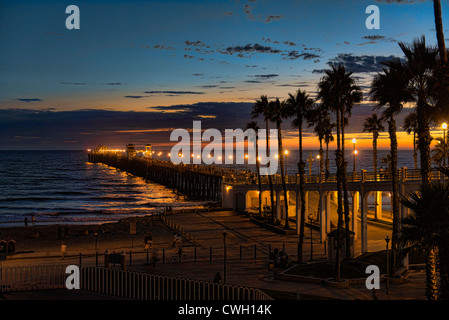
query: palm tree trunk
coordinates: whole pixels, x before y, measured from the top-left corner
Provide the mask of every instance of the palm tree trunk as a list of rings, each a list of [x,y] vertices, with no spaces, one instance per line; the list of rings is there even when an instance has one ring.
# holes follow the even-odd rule
[[[299,122],[299,160],[298,164],[299,176],[300,198],[300,203],[301,207],[300,212],[300,221],[298,250],[298,263],[303,262],[303,253],[305,221],[305,164],[303,160],[302,139],[302,120],[298,116]]]
[[[260,166],[258,158],[259,158],[258,149],[258,134],[256,130],[255,149],[256,147],[256,166],[258,182],[259,194],[259,198],[258,196],[259,202],[259,216],[262,217],[262,189],[260,173]]]
[[[441,5],[440,0],[434,0],[434,10],[436,34],[437,38],[440,57],[444,64],[448,63],[447,62],[447,55],[445,45],[445,41],[443,29],[442,14]]]
[[[337,141],[336,159],[337,175],[337,213],[338,217],[337,230],[337,242],[336,253],[335,270],[334,281],[340,281],[341,265],[340,261],[341,249],[341,239],[343,210],[342,195],[342,156],[341,152],[340,121],[340,114],[338,109],[336,113]]]
[[[288,229],[289,227],[288,205],[287,189],[286,187],[284,171],[283,151],[282,140],[282,134],[281,123],[277,121],[278,136],[279,156],[280,163],[281,169],[281,177],[284,194],[285,210],[286,217],[285,220],[285,228]]]
[[[434,247],[427,250],[426,256],[427,255],[425,264],[426,272],[426,295],[428,300],[438,300],[438,289],[437,272],[436,268],[437,264],[437,259]]]
[[[413,135],[414,135],[413,138],[413,150],[414,166],[415,170],[418,170],[417,154],[416,145],[416,133],[414,130]]]
[[[271,221],[274,222],[275,215],[274,196],[274,190],[273,186],[272,175],[268,174],[269,183],[270,191],[271,212]],[[266,123],[266,146],[267,154],[269,151],[269,131],[268,118],[265,119]]]
[[[421,173],[422,183],[426,184],[430,183],[431,177],[431,167],[430,144],[432,139],[430,135],[429,126],[429,118],[427,108],[427,104],[420,98],[417,104],[418,128],[418,148],[420,152],[421,166]]]
[[[445,240],[447,241],[442,241],[442,242],[439,246],[438,252],[439,256],[440,276],[440,288],[441,286],[440,295],[441,293],[440,299],[445,300],[449,300],[449,241]]]
[[[377,177],[377,157],[378,159],[377,152],[377,132],[373,132],[373,165],[374,177],[378,178]]]
[[[391,162],[392,184],[392,205],[393,223],[392,238],[393,268],[394,273],[396,269],[396,257],[397,241],[399,233],[399,224],[400,220],[399,211],[400,200],[399,189],[399,184],[397,171],[398,151],[398,145],[396,131],[396,124],[395,119],[391,116],[389,123],[389,129],[391,153]]]
[[[341,142],[342,153],[343,159],[343,172],[342,177],[344,204],[344,209],[345,231],[345,237],[346,241],[345,250],[345,257],[346,259],[350,258],[351,254],[350,241],[350,230],[349,225],[350,221],[349,214],[349,201],[348,197],[347,174],[347,162],[345,161],[344,132],[345,123],[344,118],[344,108],[341,108],[341,119],[342,117],[341,126],[342,126],[341,133],[342,137]]]
[[[326,166],[325,171],[325,179],[327,182],[327,178],[328,178],[330,174],[329,169],[329,144],[330,143],[326,142],[326,153],[325,168]]]

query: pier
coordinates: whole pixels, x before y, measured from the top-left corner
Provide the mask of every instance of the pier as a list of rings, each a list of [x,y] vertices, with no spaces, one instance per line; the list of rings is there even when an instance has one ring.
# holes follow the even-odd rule
[[[139,155],[134,149],[134,145],[128,145],[126,150],[111,150],[104,147],[99,147],[88,152],[89,162],[105,164],[151,181],[164,185],[193,200],[203,200],[221,202],[221,208],[228,208],[240,213],[258,214],[259,198],[259,187],[256,173],[214,166],[182,164],[176,165],[170,162],[152,158],[151,148]],[[392,173],[376,173],[360,170],[347,175],[348,189],[350,196],[350,229],[354,234],[354,240],[360,239],[361,247],[361,252],[368,252],[368,224],[370,220],[383,222],[386,227],[391,226],[391,218],[382,220],[383,214],[383,195],[392,193]],[[319,229],[320,242],[325,242],[329,233],[334,230],[337,223],[337,186],[335,174],[325,175],[314,175],[310,174],[305,176],[306,223],[313,224]],[[275,206],[276,220],[281,222],[287,219],[297,223],[295,233],[299,235],[300,207],[299,175],[289,175],[285,176],[289,206],[288,218],[285,211],[285,202],[281,179],[281,175],[272,175],[274,203],[271,203],[270,189],[268,176],[261,176],[261,186],[263,211],[268,212]],[[410,192],[418,190],[421,180],[420,170],[409,170],[405,167],[398,170],[399,186],[400,197],[404,197]],[[438,180],[448,178],[435,168],[432,172],[432,179]],[[369,219],[369,197],[374,198],[374,209],[372,213],[373,217]],[[401,204],[400,209],[400,217],[406,217],[410,210]]]
[[[190,200],[221,201],[222,195],[221,196],[222,178],[225,173],[224,169],[217,168],[213,166],[185,165],[174,165],[172,162],[155,159],[150,155],[144,155],[140,156],[134,150],[110,150],[105,147],[101,147],[88,152],[88,161],[94,163],[101,163],[118,169],[153,182],[158,183],[172,189],[176,192],[185,196]],[[132,147],[128,145],[128,149]]]

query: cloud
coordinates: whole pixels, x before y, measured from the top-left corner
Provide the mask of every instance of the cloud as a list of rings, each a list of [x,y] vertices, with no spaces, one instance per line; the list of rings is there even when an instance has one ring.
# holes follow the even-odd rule
[[[61,82],[61,84],[68,85],[85,85],[88,83],[84,82]]]
[[[204,94],[205,92],[187,91],[146,91],[142,93],[151,94],[170,94],[181,95],[200,94]]]
[[[385,39],[385,36],[377,35],[370,35],[362,37],[362,39],[373,40],[381,40]]]
[[[126,98],[139,99],[144,98],[149,96],[134,95],[128,95],[124,97]]]
[[[344,65],[347,71],[357,73],[367,73],[378,72],[382,71],[383,67],[382,62],[390,60],[396,57],[392,55],[388,56],[367,55],[355,56],[349,53],[341,53],[337,57],[330,59],[326,64],[330,66],[335,65]],[[322,69],[316,69],[311,72],[314,73],[322,73],[326,70]]]
[[[431,1],[429,0],[374,0],[379,3],[390,4],[407,4],[420,3],[428,1]]]
[[[277,21],[283,18],[283,15],[270,15],[265,18],[265,23],[268,23],[273,21]]]
[[[30,103],[31,102],[40,102],[44,100],[37,98],[16,98],[18,99],[14,99],[18,101]]]
[[[244,53],[242,54],[249,53],[255,53],[253,52],[262,53],[280,53],[283,51],[276,49],[275,49],[270,46],[265,46],[255,43],[257,44],[248,44],[244,46],[233,46],[227,47],[223,53],[233,54],[236,53]]]
[[[305,52],[301,53],[296,50],[291,50],[293,51],[288,51],[287,53],[283,54],[285,60],[295,60],[301,58],[304,60],[311,60],[320,58],[322,56],[312,53],[307,53]]]
[[[253,77],[265,79],[269,79],[274,78],[279,76],[279,74],[262,74],[258,75],[253,75]]]
[[[176,50],[175,49],[174,47],[167,47],[161,44],[160,44],[153,46],[153,48],[158,49],[172,50]]]

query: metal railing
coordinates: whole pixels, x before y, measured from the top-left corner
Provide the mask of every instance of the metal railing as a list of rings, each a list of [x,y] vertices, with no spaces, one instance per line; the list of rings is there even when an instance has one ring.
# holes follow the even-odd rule
[[[126,299],[145,300],[272,300],[269,296],[259,289],[238,286],[227,284],[223,284],[173,277],[119,270],[115,269],[91,267],[85,267],[81,269],[81,289],[92,292],[110,295]]]
[[[375,172],[369,172],[365,170],[361,170],[360,172],[347,172],[347,182],[392,182],[392,173],[387,171],[374,173]],[[247,185],[258,184],[258,180],[256,174],[230,174],[223,177],[223,183],[234,185]],[[330,174],[326,177],[324,173],[321,174],[305,175],[305,183],[336,183],[337,179],[337,174]],[[398,181],[417,181],[421,180],[421,175],[420,170],[409,170],[406,168],[402,168],[397,171]],[[433,169],[431,173],[431,179],[436,180],[447,179],[447,177],[437,169]],[[299,184],[299,174],[294,175],[286,175],[285,180],[286,184]],[[282,184],[281,175],[276,174],[271,176],[273,184],[278,185]],[[268,184],[269,180],[268,176],[261,176],[261,184]]]
[[[66,277],[65,273],[66,267],[65,265],[39,265],[37,266],[22,266],[4,267],[0,268],[0,292],[21,291],[43,290],[48,289],[64,288]]]

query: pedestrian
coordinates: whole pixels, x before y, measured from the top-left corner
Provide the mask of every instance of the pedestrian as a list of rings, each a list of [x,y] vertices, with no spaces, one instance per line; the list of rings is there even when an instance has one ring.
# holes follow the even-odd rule
[[[214,278],[214,281],[212,282],[220,284],[222,283],[222,279],[220,274],[221,273],[217,272]]]
[[[66,224],[64,228],[64,238],[67,238],[65,239],[69,238],[70,230],[67,224]]]
[[[29,225],[28,224],[28,220],[26,216],[24,220],[25,226]]]
[[[32,223],[34,227],[35,225],[35,221],[36,219],[34,213],[32,216]]]
[[[59,239],[57,240],[62,239],[62,228],[63,227],[59,226],[57,232],[57,239]]]
[[[65,243],[66,242],[62,242],[61,247],[61,253],[62,259],[63,261],[66,253],[67,247]]]

